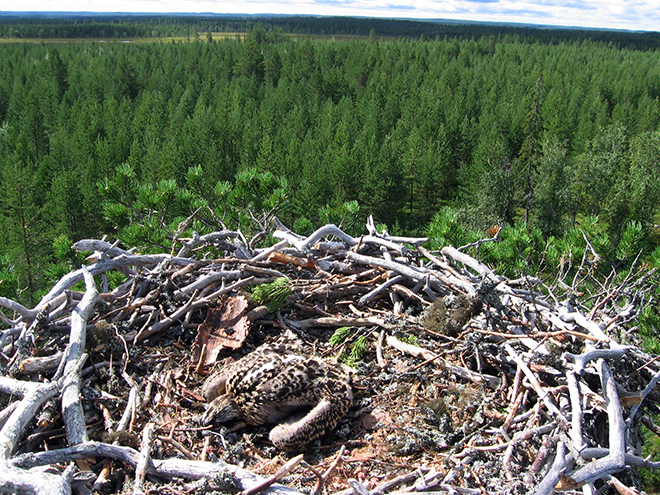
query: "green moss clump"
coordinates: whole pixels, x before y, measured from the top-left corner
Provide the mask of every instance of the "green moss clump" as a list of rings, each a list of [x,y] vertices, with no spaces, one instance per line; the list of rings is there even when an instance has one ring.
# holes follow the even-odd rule
[[[437,299],[427,311],[421,322],[427,328],[431,331],[452,337],[456,337],[469,320],[481,312],[483,305],[479,298],[460,295],[447,301],[443,299]]]

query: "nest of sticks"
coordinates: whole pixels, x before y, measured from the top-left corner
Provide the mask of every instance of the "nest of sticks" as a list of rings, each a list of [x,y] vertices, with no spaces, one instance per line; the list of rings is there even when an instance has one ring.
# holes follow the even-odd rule
[[[178,252],[142,255],[102,240],[80,240],[73,248],[94,253],[89,265],[65,275],[33,309],[0,297],[5,327],[0,337],[4,370],[0,382],[0,493],[105,493],[329,493],[379,495],[393,492],[502,493],[594,493],[610,489],[627,495],[641,488],[637,468],[658,468],[660,463],[641,455],[641,425],[658,432],[651,419],[659,395],[653,390],[660,377],[660,363],[637,347],[634,321],[644,307],[653,303],[655,273],[641,268],[616,287],[601,283],[601,293],[578,296],[568,285],[560,295],[530,276],[514,280],[497,275],[478,260],[450,246],[432,254],[423,247],[424,238],[399,238],[377,232],[370,221],[367,235],[355,239],[331,224],[304,238],[279,225],[273,236],[280,241],[266,249],[252,249],[233,231],[177,240]],[[338,359],[354,368],[354,403],[338,427],[304,452],[282,453],[270,444],[265,427],[209,429],[197,422],[205,407],[199,389],[212,367],[242,356],[286,331],[296,333],[309,353]],[[110,272],[121,272],[124,282],[109,291],[107,281]],[[584,276],[597,276],[584,266]]]

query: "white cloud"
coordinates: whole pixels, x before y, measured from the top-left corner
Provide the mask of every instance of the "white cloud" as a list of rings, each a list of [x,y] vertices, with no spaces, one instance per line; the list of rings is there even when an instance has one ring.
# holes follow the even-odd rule
[[[424,0],[276,0],[271,2],[264,0],[46,0],[26,0],[19,2],[8,0],[0,0],[0,10],[41,11],[148,12],[200,12],[257,14],[264,13],[371,16],[378,17],[441,18],[450,19],[544,24],[560,26],[572,26],[656,31],[660,29],[660,15],[656,0]]]

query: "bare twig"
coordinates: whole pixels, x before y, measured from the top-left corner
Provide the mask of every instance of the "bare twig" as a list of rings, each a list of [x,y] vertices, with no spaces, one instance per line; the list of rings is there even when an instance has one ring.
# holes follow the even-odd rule
[[[135,473],[135,479],[133,493],[136,495],[143,493],[143,489],[142,489],[145,479],[148,465],[149,465],[151,458],[152,439],[155,427],[154,423],[147,423],[147,424],[143,431],[142,442]]]
[[[301,454],[292,458],[273,475],[259,484],[249,489],[243,491],[240,495],[254,495],[261,492],[273,484],[297,467],[303,459],[304,455]]]
[[[543,479],[536,488],[534,495],[548,495],[552,494],[561,476],[569,463],[569,460],[566,455],[566,448],[564,443],[560,441],[557,445],[556,452],[553,463],[550,469]]]

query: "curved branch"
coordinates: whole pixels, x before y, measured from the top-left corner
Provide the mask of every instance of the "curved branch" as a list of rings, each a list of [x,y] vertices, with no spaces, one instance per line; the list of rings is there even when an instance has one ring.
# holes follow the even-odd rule
[[[57,475],[41,471],[26,471],[19,469],[4,466],[0,466],[0,493],[33,493],[41,495],[71,495],[71,488],[64,476]]]
[[[194,263],[196,261],[189,258],[174,257],[168,254],[140,255],[127,255],[123,254],[113,259],[99,262],[86,268],[93,275],[97,275],[109,271],[132,266],[145,266],[156,265],[164,261],[178,265],[186,265]],[[60,279],[42,299],[38,304],[33,311],[39,311],[48,305],[51,300],[66,290],[72,287],[77,283],[83,280],[83,268],[71,272]]]
[[[321,239],[327,236],[334,236],[338,238],[349,246],[354,246],[360,243],[369,243],[383,246],[395,252],[402,253],[406,250],[405,246],[389,240],[370,235],[366,235],[359,238],[355,238],[344,232],[333,224],[329,224],[320,228],[305,238],[299,236],[289,231],[282,230],[278,230],[273,233],[273,237],[285,240],[297,249],[304,252],[308,251],[312,245]]]
[[[43,384],[26,394],[0,431],[0,463],[9,458],[15,449],[21,436],[41,405],[59,393],[61,386],[61,381],[56,381]]]
[[[102,442],[91,441],[82,444],[66,448],[49,451],[23,454],[10,460],[8,464],[15,468],[29,468],[39,466],[62,463],[92,457],[105,457],[118,460],[136,468],[139,457],[139,452],[131,447],[107,444]],[[259,483],[264,479],[251,472],[233,465],[222,462],[194,461],[176,458],[160,460],[152,460],[147,469],[148,473],[169,478],[177,478],[194,479],[211,478],[219,474],[232,473],[240,482],[244,490]],[[296,491],[282,485],[273,485],[264,493],[278,493],[282,495],[301,495]]]
[[[19,303],[10,299],[4,297],[0,297],[0,307],[3,307],[21,315],[25,319],[33,319],[36,312],[25,307]]]

